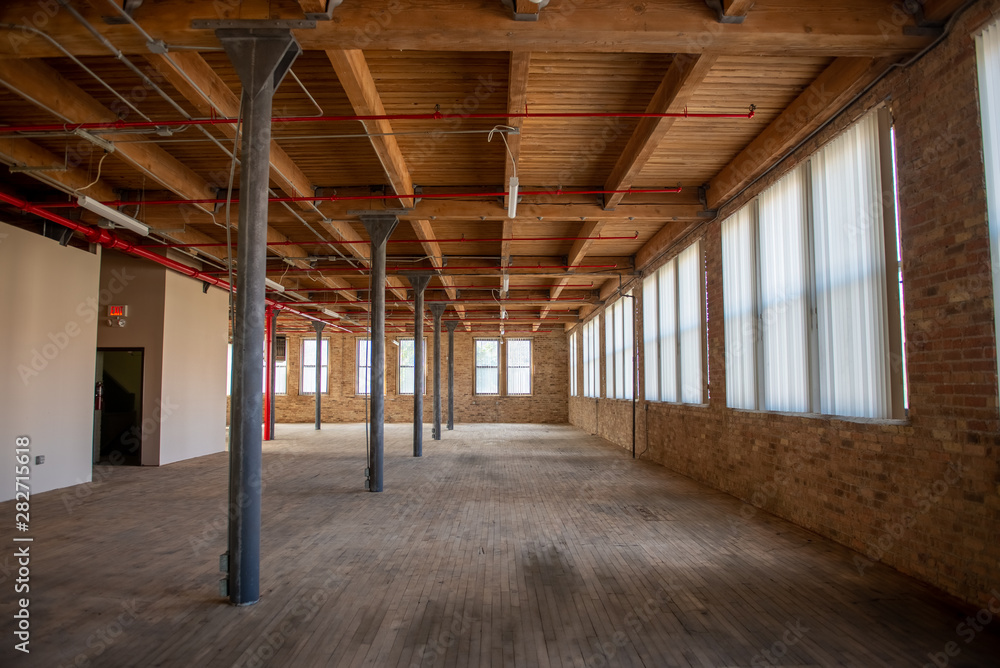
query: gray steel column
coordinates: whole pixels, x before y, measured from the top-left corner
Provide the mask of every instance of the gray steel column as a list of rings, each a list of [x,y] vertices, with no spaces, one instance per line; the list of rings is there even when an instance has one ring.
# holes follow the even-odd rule
[[[371,400],[370,427],[370,444],[368,472],[369,492],[383,492],[384,442],[384,380],[385,358],[385,295],[386,273],[386,242],[398,224],[398,217],[385,214],[364,214],[361,218],[371,241],[370,281],[371,345],[371,380],[369,389]]]
[[[454,430],[454,333],[459,321],[455,320],[450,320],[445,323],[449,333],[448,342],[448,415],[447,430]]]
[[[434,423],[432,434],[433,440],[441,440],[441,412],[442,408],[441,395],[441,319],[447,304],[443,303],[435,303],[430,305],[430,309],[434,318],[433,343],[434,347],[433,376],[434,395],[433,402]]]
[[[322,384],[322,332],[325,327],[325,323],[320,321],[313,321],[312,323],[316,333],[316,345],[315,362],[316,366],[315,377],[315,430],[321,430],[321,400],[322,394],[321,390]]]
[[[278,309],[273,309],[271,316],[271,360],[270,384],[268,389],[270,396],[269,429],[267,430],[271,441],[275,436],[276,409],[275,400],[275,387],[277,340],[277,325]]]
[[[423,337],[423,326],[424,292],[430,278],[430,274],[413,274],[406,274],[406,276],[414,290],[414,352],[415,356],[414,367],[414,411],[413,434],[413,457],[422,457],[423,411],[423,388],[425,383]]]
[[[218,29],[216,34],[234,66],[242,85],[243,129],[239,216],[238,270],[235,300],[230,458],[228,555],[228,593],[231,603],[247,606],[259,601],[262,439],[262,386],[265,309],[266,246],[272,101],[273,93],[301,49],[288,29]]]

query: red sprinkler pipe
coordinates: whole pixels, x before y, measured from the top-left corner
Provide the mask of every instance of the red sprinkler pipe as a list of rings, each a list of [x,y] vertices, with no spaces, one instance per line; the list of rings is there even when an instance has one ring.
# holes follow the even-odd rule
[[[415,113],[368,115],[321,116],[294,116],[272,117],[272,123],[367,121],[472,119],[545,118],[695,118],[718,119],[753,119],[756,106],[751,105],[746,113],[708,113],[687,111],[667,113],[629,112],[561,112],[479,113]],[[47,132],[72,132],[76,130],[102,130],[107,131],[123,129],[161,128],[195,126],[236,125],[240,119],[215,117],[160,121],[129,121],[97,122],[10,126],[0,127],[0,133]]]
[[[110,231],[81,224],[41,208],[31,203],[1,192],[0,200],[25,212],[30,213],[78,232],[88,243],[95,243],[109,249],[116,250],[138,257],[152,261],[182,274],[228,291],[230,287],[229,283],[210,272],[199,271],[181,263],[155,253],[127,241]],[[267,298],[267,304],[281,309],[310,320],[320,320],[316,317]],[[338,324],[333,326],[342,329]]]
[[[497,198],[507,196],[507,191],[494,192],[411,194],[384,194],[341,196],[300,196],[268,197],[268,203],[326,202],[347,201],[362,201],[415,198],[421,199]],[[645,189],[591,190],[563,190],[559,187],[555,190],[519,191],[520,196],[532,195],[549,196],[607,194],[657,194],[682,192],[682,186],[667,188]],[[228,200],[224,198],[204,198],[198,199],[146,200],[115,200],[101,202],[107,206],[115,207],[130,206],[148,206],[188,204],[197,205],[239,203],[238,197]],[[76,208],[80,205],[75,201],[44,203],[36,204],[41,208]]]
[[[560,237],[517,237],[505,238],[501,237],[487,238],[437,238],[433,240],[438,243],[481,242],[511,242],[534,241],[563,241],[634,240],[638,239],[638,233],[630,236],[582,236]],[[312,245],[336,245],[341,246],[364,245],[371,245],[371,240],[344,241],[322,240],[315,240],[267,242],[267,246]],[[142,247],[161,248],[189,248],[224,247],[228,244],[224,242],[208,242],[206,243],[183,243],[143,244]],[[426,242],[418,239],[388,239],[387,243],[421,244]],[[233,242],[232,246],[236,248],[238,244]]]
[[[497,270],[556,269],[581,269],[618,268],[617,264],[599,265],[523,265],[503,267],[497,266],[446,266],[439,269],[458,270]],[[330,267],[328,268],[315,268],[275,269],[268,272],[272,276],[282,276],[290,274],[308,274],[314,272],[324,274],[333,274],[360,272],[368,272],[366,267]],[[428,267],[400,266],[387,266],[387,271],[399,272],[404,274],[416,271],[438,271],[438,268]],[[216,274],[223,274],[228,272],[217,270]]]

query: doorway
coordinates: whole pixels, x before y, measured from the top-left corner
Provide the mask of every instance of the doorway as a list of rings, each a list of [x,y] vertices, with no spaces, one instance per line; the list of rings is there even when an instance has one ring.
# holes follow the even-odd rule
[[[142,427],[143,349],[120,349],[105,348],[97,350],[97,364],[95,382],[94,463],[106,462],[116,465],[141,465],[142,443]]]

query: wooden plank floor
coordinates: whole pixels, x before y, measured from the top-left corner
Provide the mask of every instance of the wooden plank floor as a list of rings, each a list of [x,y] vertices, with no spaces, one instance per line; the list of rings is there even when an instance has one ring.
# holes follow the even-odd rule
[[[35,496],[32,501],[31,655],[13,652],[12,503],[0,504],[1,578],[1,666],[545,666],[924,666],[953,641],[960,652],[950,666],[997,666],[1000,656],[999,619],[966,643],[955,626],[976,610],[879,564],[859,575],[849,550],[764,513],[741,521],[739,501],[646,462],[634,462],[625,451],[569,426],[461,425],[438,443],[425,436],[423,459],[411,458],[410,425],[387,425],[385,493],[363,491],[364,433],[361,425],[330,425],[316,433],[310,425],[278,425],[279,440],[266,445],[261,601],[253,607],[233,608],[217,595],[217,558],[225,548],[226,454],[218,454],[161,468],[98,470],[95,483]]]

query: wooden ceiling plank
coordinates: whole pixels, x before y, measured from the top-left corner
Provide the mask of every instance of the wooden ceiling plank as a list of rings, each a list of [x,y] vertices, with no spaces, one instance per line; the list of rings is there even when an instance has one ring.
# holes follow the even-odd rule
[[[965,4],[967,0],[923,0],[921,2],[924,20],[935,23],[944,23],[960,8]]]
[[[709,209],[717,209],[746,185],[776,163],[783,155],[833,116],[861,90],[877,77],[887,66],[887,62],[870,58],[854,58],[842,57],[837,59],[825,70],[766,128],[711,180],[707,195]]]
[[[678,113],[683,111],[694,93],[717,60],[717,56],[709,54],[678,54],[673,60],[657,90],[646,109],[646,113]],[[605,190],[622,190],[630,187],[673,124],[676,118],[640,118],[624,150],[620,155],[605,185]],[[623,192],[605,196],[606,208],[615,208],[624,196]]]
[[[70,123],[89,122],[114,122],[117,118],[112,111],[42,61],[0,59],[0,81],[14,92],[40,107],[49,110]],[[115,145],[117,156],[182,198],[193,199],[214,197],[214,190],[207,182],[186,166],[162,149],[154,145],[122,142]]]
[[[238,98],[200,54],[193,52],[180,52],[165,54],[147,54],[146,59],[174,88],[204,116],[220,115],[224,117],[235,117],[239,114],[240,102]],[[314,192],[314,185],[276,141],[272,140],[270,151],[270,177],[285,194],[292,197],[311,196]],[[218,126],[222,133],[231,138],[235,136],[236,130],[232,124]],[[297,202],[298,208],[308,211],[318,210],[313,202]]]
[[[387,114],[362,51],[358,49],[334,50],[325,51],[356,114],[364,116],[381,116]],[[413,207],[413,198],[404,196],[413,194],[413,186],[410,174],[396,139],[392,134],[392,127],[388,120],[363,121],[366,130],[370,133],[380,135],[369,138],[381,162],[395,194],[400,195],[399,202],[405,208]]]
[[[661,222],[676,219],[696,219],[705,217],[705,207],[699,204],[632,204],[620,205],[613,211],[607,211],[595,201],[589,204],[582,203],[564,204],[539,204],[523,203],[518,206],[518,219],[541,219],[547,221],[565,221],[606,220],[610,222],[657,221]],[[455,221],[466,223],[493,222],[507,220],[507,210],[501,208],[496,201],[440,200],[423,199],[413,209],[397,214],[401,220],[427,219],[438,222]],[[337,219],[353,219],[357,217],[353,212],[358,210],[358,202],[324,202],[319,205],[327,217]],[[370,210],[374,213],[391,207],[371,205]]]

